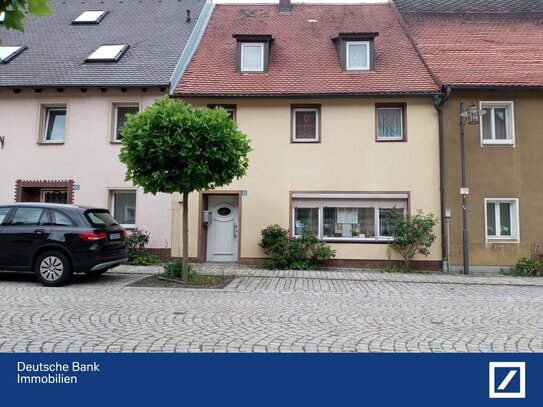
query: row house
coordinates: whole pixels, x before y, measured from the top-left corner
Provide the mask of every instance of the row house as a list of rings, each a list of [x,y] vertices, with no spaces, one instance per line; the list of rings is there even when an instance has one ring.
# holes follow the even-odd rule
[[[442,158],[443,222],[450,221],[449,244],[443,248],[444,258],[449,257],[452,269],[462,269],[466,263],[471,271],[502,269],[516,263],[520,257],[528,256],[532,251],[543,248],[543,179],[538,175],[543,166],[540,141],[543,133],[543,5],[540,1],[520,0],[433,2],[418,0],[394,0],[406,26],[429,69],[439,80],[443,94],[440,104]],[[464,120],[465,191],[461,191],[462,179],[460,116],[470,105],[485,112],[478,125],[471,125]],[[462,192],[466,194],[466,226],[465,229]]]
[[[413,215],[418,211],[440,214],[438,113],[434,107],[434,97],[441,93],[441,88],[426,67],[390,4],[323,5],[319,4],[295,4],[281,0],[279,5],[245,4],[217,4],[205,29],[198,30],[197,47],[186,49],[172,82],[171,97],[184,99],[196,107],[224,107],[251,141],[250,165],[246,176],[226,187],[191,194],[189,208],[189,257],[199,261],[254,263],[265,257],[258,245],[261,230],[272,223],[289,229],[292,236],[312,231],[338,251],[333,265],[381,266],[390,258],[399,259],[387,249],[391,239],[390,216],[394,210]],[[439,238],[431,248],[429,256],[416,258],[417,267],[441,268],[441,243]],[[181,217],[178,210],[173,217],[173,255],[181,255]]]
[[[0,126],[0,202],[31,201],[70,203],[109,208],[119,222],[129,229],[139,227],[151,233],[150,247],[160,254],[170,255],[172,198],[167,194],[148,195],[125,180],[125,169],[118,159],[121,143],[120,129],[125,121],[126,114],[136,113],[152,103],[154,99],[168,92],[170,78],[199,16],[205,17],[204,2],[197,0],[151,0],[129,1],[99,0],[73,1],[50,0],[54,15],[40,18],[30,16],[25,19],[25,33],[7,30],[0,19]]]

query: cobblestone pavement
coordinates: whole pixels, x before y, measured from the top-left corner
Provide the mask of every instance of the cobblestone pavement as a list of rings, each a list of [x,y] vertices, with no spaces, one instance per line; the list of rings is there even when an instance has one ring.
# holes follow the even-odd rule
[[[132,283],[160,271],[160,267],[138,267],[122,266],[98,278],[77,275],[72,285],[60,288],[46,288],[36,283],[32,275],[0,272],[0,352],[543,352],[543,278],[517,278],[501,276],[471,276],[436,274],[409,274],[383,273],[350,269],[323,271],[293,271],[275,272],[231,265],[203,265],[202,271],[214,274],[234,274],[238,276],[226,288],[219,290],[127,287]]]

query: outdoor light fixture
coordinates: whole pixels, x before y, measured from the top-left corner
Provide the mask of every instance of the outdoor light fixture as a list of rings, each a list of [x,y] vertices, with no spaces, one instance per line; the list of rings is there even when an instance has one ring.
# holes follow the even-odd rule
[[[467,124],[472,125],[476,125],[480,123],[480,117],[485,114],[487,113],[485,112],[487,111],[478,109],[474,104],[472,104],[464,111],[462,111],[463,107],[461,107],[461,113],[460,115],[462,119],[461,120],[467,121]]]
[[[460,100],[460,122],[461,144],[461,187],[460,192],[462,196],[463,218],[463,273],[467,275],[469,271],[468,234],[467,221],[467,195],[469,194],[469,190],[466,185],[465,162],[464,128],[465,124],[476,125],[480,123],[480,117],[486,113],[486,111],[478,109],[474,104],[470,104],[466,110],[464,110],[464,105],[463,100]]]

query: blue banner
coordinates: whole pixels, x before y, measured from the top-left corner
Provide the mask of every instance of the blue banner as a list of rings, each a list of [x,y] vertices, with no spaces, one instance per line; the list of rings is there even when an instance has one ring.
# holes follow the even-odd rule
[[[227,354],[39,354],[26,353],[22,354],[0,354],[0,406],[11,406],[181,406],[394,406],[398,405],[429,406],[501,406],[506,405],[543,406],[543,354]]]

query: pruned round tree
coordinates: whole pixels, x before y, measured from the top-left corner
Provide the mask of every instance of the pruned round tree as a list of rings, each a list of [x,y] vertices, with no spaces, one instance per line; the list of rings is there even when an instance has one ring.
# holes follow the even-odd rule
[[[248,154],[251,149],[246,135],[239,131],[236,124],[224,109],[195,109],[181,101],[169,99],[165,96],[158,99],[143,112],[129,116],[125,125],[121,130],[122,144],[120,159],[127,167],[126,180],[131,180],[135,185],[143,187],[145,193],[181,193],[183,197],[183,281],[188,277],[188,194],[194,191],[209,190],[229,184],[236,178],[244,176],[248,167]]]

